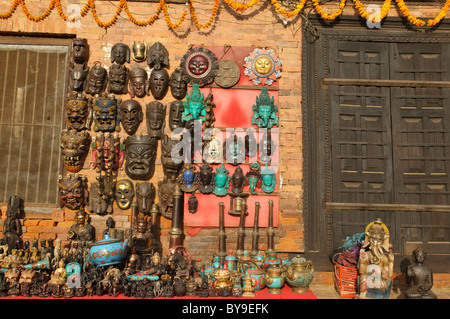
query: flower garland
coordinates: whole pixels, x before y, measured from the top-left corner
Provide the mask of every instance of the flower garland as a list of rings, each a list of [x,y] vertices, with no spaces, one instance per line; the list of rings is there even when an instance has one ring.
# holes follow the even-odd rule
[[[187,14],[187,8],[185,8],[179,20],[176,24],[174,24],[171,22],[167,7],[167,5],[165,1],[161,1],[162,5],[162,9],[164,13],[165,20],[170,29],[175,29],[181,26],[181,25],[184,21]]]
[[[134,18],[134,17],[129,10],[127,1],[125,0],[120,0],[123,1],[123,7],[125,11],[131,22],[139,26],[145,26],[153,24],[159,17],[160,14],[163,9],[163,5],[165,4],[165,1],[163,0],[160,1],[156,13],[152,16],[146,21],[140,21]]]
[[[336,18],[337,17],[341,15],[346,4],[346,0],[341,0],[339,7],[333,14],[327,14],[321,7],[318,0],[312,0],[315,10],[319,13],[324,20],[335,20]]]
[[[252,0],[248,3],[244,4],[236,3],[235,1],[231,0],[224,0],[225,3],[233,9],[238,12],[242,12],[252,7],[256,4],[259,3],[260,0]]]
[[[374,16],[373,18],[373,22],[380,21],[381,21],[386,17],[389,12],[391,3],[391,0],[385,0],[381,9],[378,16]],[[355,7],[359,12],[360,16],[365,19],[373,15],[369,13],[364,9],[364,5],[362,4],[360,0],[353,0]]]
[[[95,4],[95,0],[88,0],[80,11],[81,17],[86,16],[90,10],[97,25],[103,28],[108,28],[115,24],[123,9],[125,11],[131,22],[139,26],[145,26],[150,25],[159,18],[161,11],[164,11],[165,20],[170,29],[177,29],[185,20],[187,13],[187,7],[184,11],[178,22],[173,24],[170,19],[167,8],[167,4],[165,0],[160,0],[159,5],[155,13],[148,20],[144,21],[137,20],[129,10],[127,0],[121,0],[111,20],[107,22],[102,22],[98,17]],[[61,4],[61,0],[50,0],[49,5],[43,13],[37,16],[30,14],[25,4],[26,0],[13,0],[9,10],[0,14],[0,19],[6,19],[10,18],[20,5],[27,18],[35,22],[40,22],[49,16],[55,8],[63,20],[67,21],[69,18],[64,12]],[[450,7],[450,0],[447,0],[439,13],[435,18],[425,21],[412,15],[407,6],[403,0],[396,0],[397,5],[402,15],[407,18],[409,22],[417,26],[426,26],[431,27],[435,26],[443,20],[447,14]],[[366,11],[361,0],[353,0],[355,9],[357,9],[359,14],[362,18],[366,18],[373,17],[373,21],[380,21],[386,17],[390,9],[391,0],[385,0],[378,16],[374,16]],[[193,20],[197,28],[204,29],[210,27],[216,18],[221,0],[215,0],[213,7],[211,16],[207,23],[200,25],[193,5],[193,0],[189,0],[187,4]],[[291,11],[287,11],[283,9],[277,0],[270,0],[270,1],[277,13],[286,18],[292,18],[298,15],[303,9],[307,0],[300,0],[295,9]],[[311,0],[314,7],[324,20],[334,20],[341,15],[346,4],[346,0],[340,0],[339,8],[333,14],[327,14],[322,8],[319,3],[320,0]],[[261,2],[261,0],[251,0],[246,3],[238,3],[234,0],[223,0],[229,7],[238,12],[242,12],[252,7]]]
[[[220,5],[220,0],[215,0],[215,2],[214,6],[212,10],[212,14],[210,17],[210,18],[206,24],[199,24],[198,18],[197,18],[194,7],[193,6],[193,0],[189,0],[189,7],[192,18],[195,24],[198,29],[206,29],[210,27],[211,25],[215,20],[218,11],[219,3]]]
[[[417,26],[423,26],[428,25],[426,26],[431,27],[437,25],[446,15],[450,6],[450,1],[448,0],[445,3],[439,14],[433,19],[431,19],[426,22],[424,20],[420,19],[415,16],[411,15],[409,10],[404,1],[402,0],[396,0],[397,5],[403,16],[407,18],[409,22]]]
[[[300,11],[302,11],[307,0],[301,0],[300,2],[293,11],[288,12],[283,9],[281,9],[281,7],[277,0],[271,0],[271,3],[274,7],[277,12],[284,17],[288,17],[290,18],[294,17],[300,13]]]

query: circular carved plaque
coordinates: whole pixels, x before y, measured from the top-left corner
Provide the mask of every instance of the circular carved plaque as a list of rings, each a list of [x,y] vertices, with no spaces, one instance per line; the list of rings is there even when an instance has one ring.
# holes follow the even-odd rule
[[[223,60],[219,62],[219,69],[218,73],[215,78],[215,83],[219,86],[223,88],[229,88],[237,84],[240,78],[240,70],[238,65],[234,62],[230,60]]]
[[[194,47],[186,52],[182,59],[180,63],[180,68],[182,72],[182,77],[188,84],[195,83],[202,87],[213,82],[219,68],[216,55],[208,49],[199,47]]]

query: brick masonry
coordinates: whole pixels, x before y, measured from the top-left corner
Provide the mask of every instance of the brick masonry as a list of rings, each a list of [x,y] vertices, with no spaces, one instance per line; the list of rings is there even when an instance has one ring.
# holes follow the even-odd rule
[[[222,3],[219,11],[217,20],[211,29],[200,31],[194,25],[189,14],[180,28],[174,31],[169,29],[162,14],[151,26],[140,27],[132,23],[123,11],[115,25],[106,30],[98,27],[91,13],[81,19],[81,29],[71,28],[63,21],[55,9],[45,21],[37,23],[28,20],[19,6],[11,19],[0,20],[0,31],[57,34],[70,34],[87,39],[90,45],[91,54],[89,65],[98,60],[103,65],[110,65],[108,51],[114,43],[123,42],[130,45],[133,40],[140,41],[145,40],[149,45],[159,40],[170,52],[170,74],[179,63],[182,56],[193,45],[222,45],[264,47],[274,49],[283,63],[282,76],[279,80],[280,156],[280,184],[279,226],[275,230],[275,249],[282,251],[304,251],[304,228],[302,210],[303,179],[302,164],[301,67],[301,19],[295,19],[285,27],[280,17],[269,4],[261,4],[240,17]],[[66,239],[68,229],[73,223],[74,213],[66,209],[54,208],[45,213],[33,212],[33,208],[27,208],[23,224],[24,231],[23,238],[30,241],[34,238],[57,238]],[[208,261],[218,249],[218,229],[202,229],[191,238],[186,234],[185,243],[193,257]],[[131,12],[139,19],[145,19],[155,12],[156,4],[133,2],[128,4]],[[96,1],[97,11],[102,21],[109,21],[119,1]],[[130,212],[120,210],[114,205],[114,218],[118,229],[130,229]],[[199,22],[205,24],[211,13],[211,1],[195,1]],[[44,12],[49,1],[26,0],[30,14],[38,15]],[[422,16],[434,16],[441,10],[435,6],[414,6],[410,13]],[[164,252],[168,248],[170,221],[161,217],[161,240]],[[91,216],[91,224],[96,228],[98,240],[105,228],[107,216]],[[168,4],[171,21],[175,23],[185,8],[184,5]],[[227,250],[236,246],[236,229],[226,229],[227,241]],[[151,181],[156,185],[163,176],[160,161],[160,148],[158,148],[156,173]],[[96,173],[90,168],[90,154],[85,167],[80,173],[87,176],[89,182],[95,181]],[[251,241],[251,229],[246,229],[245,249],[250,249]],[[261,229],[261,249],[264,250],[267,244],[266,231]],[[1,1],[0,12],[5,12],[9,9],[11,1]],[[356,10],[349,4],[343,14],[354,15]],[[145,118],[137,133],[146,134]],[[338,6],[334,3],[325,7],[327,12],[332,12]],[[398,9],[393,5],[389,16],[398,16]],[[162,102],[166,104],[172,101],[170,92]],[[127,177],[124,171],[119,171],[118,179]],[[2,221],[5,217],[6,206],[2,206]],[[149,97],[140,100],[142,105],[150,101]],[[84,6],[85,0],[71,1]],[[61,1],[65,10],[68,1]],[[127,137],[122,130],[121,136]],[[131,61],[130,68],[136,62]]]

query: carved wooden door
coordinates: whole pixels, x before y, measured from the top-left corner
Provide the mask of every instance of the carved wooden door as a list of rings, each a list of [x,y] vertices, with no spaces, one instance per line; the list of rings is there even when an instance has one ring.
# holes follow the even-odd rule
[[[345,237],[362,231],[365,225],[379,217],[391,231],[391,242],[396,252],[409,252],[420,244],[433,253],[450,253],[449,214],[444,212],[450,203],[450,115],[449,89],[441,83],[450,82],[449,44],[393,43],[331,40],[330,44],[329,61],[329,85],[331,190],[326,206],[332,211],[333,239],[336,248]]]

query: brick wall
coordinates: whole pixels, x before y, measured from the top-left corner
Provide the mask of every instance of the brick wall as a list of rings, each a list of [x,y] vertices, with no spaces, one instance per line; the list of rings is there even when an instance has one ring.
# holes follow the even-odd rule
[[[119,41],[130,45],[133,40],[140,41],[145,40],[149,45],[159,40],[170,52],[170,74],[179,63],[181,58],[191,45],[220,45],[265,47],[274,49],[283,63],[282,76],[279,80],[280,158],[280,185],[279,226],[275,230],[275,249],[282,251],[304,251],[303,235],[304,227],[302,212],[302,136],[301,95],[301,19],[295,19],[293,23],[285,26],[270,4],[266,2],[245,13],[246,18],[240,18],[225,5],[221,5],[216,22],[212,28],[201,33],[194,25],[189,14],[180,28],[175,31],[170,30],[164,20],[163,15],[150,26],[140,27],[133,24],[123,12],[115,25],[106,30],[98,27],[91,13],[81,19],[81,29],[68,28],[55,9],[45,21],[37,23],[28,20],[19,6],[11,19],[0,20],[0,31],[70,34],[86,38],[90,44],[91,54],[89,64],[99,61],[104,65],[110,65],[108,53],[111,46]],[[39,213],[27,208],[26,216],[23,220],[24,240],[30,240],[34,238],[57,238],[66,239],[68,228],[73,224],[74,214],[71,210],[54,208],[51,213]],[[202,229],[193,237],[186,236],[185,242],[193,257],[209,261],[218,249],[218,229]],[[136,18],[143,20],[155,12],[156,4],[148,3],[130,2],[129,7]],[[96,1],[97,12],[102,21],[109,21],[119,1]],[[114,218],[118,229],[130,229],[130,211],[120,211],[114,203]],[[196,10],[200,23],[206,23],[211,13],[211,1],[195,1]],[[26,0],[30,14],[40,15],[46,8],[50,0],[40,1]],[[437,7],[413,6],[410,13],[425,16],[434,16],[440,11]],[[168,232],[171,222],[161,216],[161,241],[165,252],[168,245]],[[96,228],[98,239],[105,228],[106,217],[92,215],[91,224]],[[175,24],[185,8],[184,5],[168,4],[169,12]],[[236,229],[226,229],[227,249],[236,247]],[[151,181],[156,185],[163,176],[160,161],[160,148],[158,148],[156,172]],[[96,174],[90,167],[90,154],[85,167],[80,173],[87,176],[89,182],[95,181]],[[251,241],[251,229],[246,229],[245,249],[250,249]],[[267,244],[266,231],[261,228],[261,249],[264,250]],[[1,1],[0,13],[8,10],[12,1]],[[352,15],[356,12],[349,4],[343,13]],[[137,133],[146,133],[145,118]],[[338,5],[332,4],[324,8],[330,13]],[[398,10],[393,6],[389,16],[397,16]],[[166,104],[172,101],[169,93],[162,102]],[[118,179],[127,177],[124,171],[119,171]],[[77,0],[69,2],[84,5],[85,0]],[[150,101],[150,97],[140,100],[142,105]],[[1,217],[4,221],[6,208],[3,206]],[[61,1],[65,9],[69,1]],[[121,136],[127,137],[122,130]]]

